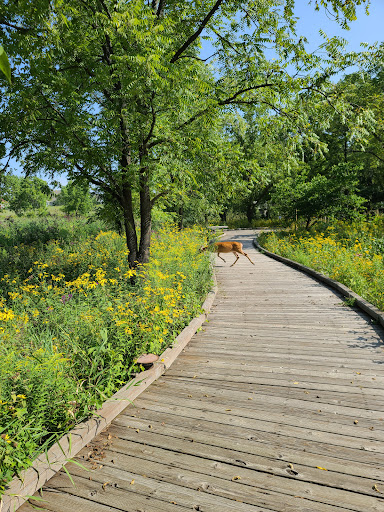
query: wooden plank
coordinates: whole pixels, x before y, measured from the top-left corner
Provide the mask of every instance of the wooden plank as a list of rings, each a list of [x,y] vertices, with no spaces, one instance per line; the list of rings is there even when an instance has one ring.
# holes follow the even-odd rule
[[[328,400],[336,400],[343,404],[354,403],[357,405],[360,402],[367,406],[367,400],[373,404],[370,408],[377,410],[383,410],[384,404],[384,399],[383,394],[380,389],[374,388],[366,388],[360,384],[356,384],[350,380],[349,385],[343,384],[332,384],[317,382],[309,382],[305,380],[295,380],[291,378],[286,380],[278,379],[265,379],[256,375],[237,376],[229,375],[225,379],[222,374],[216,375],[210,372],[193,374],[193,372],[185,372],[180,371],[172,374],[179,384],[184,384],[188,387],[198,383],[201,385],[205,384],[215,386],[226,385],[231,389],[241,389],[245,392],[261,392],[264,394],[290,393],[290,395],[295,394],[299,396],[304,392],[311,397],[318,394],[317,398],[325,402]]]
[[[300,398],[293,396],[285,390],[281,393],[277,392],[276,395],[272,394],[263,393],[261,389],[254,390],[252,397],[255,402],[263,402],[268,403],[269,407],[286,407],[297,408],[298,411],[305,409],[316,413],[321,406],[321,413],[338,414],[343,414],[352,418],[361,416],[373,420],[383,421],[384,417],[384,412],[380,410],[380,406],[377,411],[367,406],[363,408],[354,407],[349,404],[344,405],[337,399],[333,400],[333,404],[330,400],[326,400],[320,403],[318,401],[314,402],[304,393],[300,394]],[[199,397],[203,397],[209,390],[208,386],[210,386],[211,390],[218,395],[225,396],[231,389],[242,388],[234,382],[230,383],[223,381],[219,387],[212,383],[207,381],[200,388],[194,387]],[[184,384],[179,385],[178,381],[174,380],[172,384],[175,388],[180,387],[185,390]],[[194,386],[200,385],[195,382]]]
[[[234,471],[251,470],[297,480],[316,483],[320,485],[366,494],[377,497],[377,492],[372,489],[372,480],[381,488],[384,484],[384,469],[362,468],[357,475],[353,474],[354,466],[352,466],[352,473],[348,473],[348,468],[335,458],[322,458],[322,463],[326,465],[327,471],[318,469],[319,458],[305,453],[303,458],[296,452],[281,454],[277,457],[275,452],[268,450],[260,454],[251,454],[237,451],[233,449],[213,446],[207,452],[207,445],[199,442],[187,443],[183,439],[158,434],[151,429],[148,434],[144,433],[145,443],[139,443],[135,440],[129,440],[126,431],[113,425],[109,434],[112,438],[102,460],[103,464],[115,464],[119,453],[149,460],[161,461],[179,468],[188,469],[197,466],[200,473],[222,477],[221,473],[217,471],[218,467],[222,468],[225,463],[225,474],[232,479]]]
[[[356,371],[347,373],[334,372],[331,368],[326,371],[320,371],[308,370],[307,368],[293,369],[279,366],[271,367],[255,367],[253,364],[247,363],[224,365],[220,362],[215,361],[211,361],[209,365],[198,364],[186,355],[183,359],[183,363],[175,366],[167,372],[167,376],[182,376],[185,378],[194,378],[199,377],[206,378],[210,377],[219,380],[225,378],[231,380],[248,382],[248,378],[254,383],[254,379],[261,378],[267,381],[274,382],[275,377],[294,381],[301,380],[306,381],[310,376],[313,383],[340,383],[340,385],[348,385],[352,382],[357,386],[372,389],[372,393],[378,393],[382,396],[384,380],[384,376],[371,373],[365,374]],[[375,380],[371,380],[373,376],[376,376]],[[225,367],[225,375],[222,374]]]
[[[161,403],[165,401],[169,404],[180,403],[198,409],[215,408],[222,411],[224,406],[230,407],[232,412],[238,411],[239,415],[250,418],[258,418],[274,422],[283,419],[285,424],[298,425],[308,428],[333,432],[339,432],[347,429],[351,435],[358,437],[363,435],[373,439],[381,439],[384,428],[384,417],[377,421],[370,418],[364,418],[363,410],[357,424],[354,415],[328,414],[318,410],[309,410],[285,407],[271,407],[266,400],[261,400],[255,393],[249,392],[245,393],[237,392],[226,393],[220,396],[215,390],[211,391],[205,388],[206,393],[202,393],[192,386],[184,391],[177,389],[177,396],[178,402],[176,402],[175,389],[172,385],[172,389],[163,386],[161,390],[154,390],[142,398],[148,400],[152,403]],[[128,409],[125,414],[131,414]]]
[[[340,446],[358,449],[362,448],[366,451],[371,451],[384,454],[384,445],[371,436],[363,438],[344,434],[343,435],[317,430],[311,430],[303,426],[298,426],[286,425],[283,421],[276,423],[268,421],[259,420],[255,418],[251,419],[243,416],[236,416],[236,410],[229,409],[224,406],[216,406],[220,410],[199,409],[195,409],[182,405],[174,405],[172,404],[167,407],[169,415],[181,417],[184,421],[197,420],[203,425],[210,423],[210,428],[218,428],[223,429],[228,424],[248,431],[252,433],[263,432],[276,433],[282,436],[305,440],[315,440],[322,443],[326,443],[335,447]],[[148,411],[163,414],[163,406],[156,404],[149,400],[143,398],[142,401],[138,401],[138,406],[144,406]],[[379,432],[374,433],[379,435]]]
[[[361,368],[354,365],[349,367],[345,365],[329,366],[331,365],[308,365],[308,361],[303,362],[299,361],[291,361],[287,362],[286,357],[282,360],[264,361],[266,362],[256,364],[242,361],[237,361],[212,359],[208,359],[206,355],[201,356],[197,354],[183,353],[183,360],[187,365],[191,363],[197,364],[201,367],[205,365],[208,367],[217,367],[225,369],[225,371],[229,368],[235,368],[241,366],[251,367],[265,371],[272,372],[280,370],[289,374],[299,371],[313,371],[314,375],[331,373],[337,377],[338,373],[344,377],[349,376],[356,377],[357,372],[367,376],[373,381],[382,379],[384,375],[380,367],[376,366],[369,368]],[[245,358],[244,360],[250,361]]]
[[[181,475],[175,472],[173,478],[162,478],[160,474],[156,474],[158,479],[150,477],[136,465],[135,470],[130,473],[119,468],[104,466],[99,470],[92,472],[91,481],[89,479],[89,473],[69,462],[68,469],[72,476],[76,477],[77,487],[71,487],[64,483],[67,493],[86,498],[92,493],[92,501],[88,510],[92,510],[92,502],[109,504],[123,511],[130,512],[138,506],[137,510],[169,512],[184,508],[190,510],[205,510],[212,512],[232,512],[236,510],[240,512],[268,512],[261,504],[261,508],[250,503],[243,503],[237,496],[234,501],[231,497],[221,496],[212,492],[208,483],[200,479],[193,474]],[[55,489],[68,480],[65,474],[60,473],[55,478]],[[19,512],[24,512],[21,508]]]
[[[145,480],[156,480],[156,494],[162,496],[161,487],[169,487],[176,502],[182,488],[184,493],[207,493],[218,499],[228,498],[233,501],[239,500],[252,506],[262,505],[269,508],[280,504],[296,507],[297,511],[305,510],[311,505],[318,510],[329,510],[329,506],[336,502],[340,507],[359,512],[363,510],[378,510],[380,500],[384,506],[384,499],[378,500],[376,495],[372,493],[372,486],[367,483],[367,493],[346,492],[342,489],[328,486],[326,491],[322,485],[295,478],[287,472],[285,476],[273,475],[273,483],[270,474],[246,468],[233,467],[222,463],[214,465],[201,456],[198,461],[193,457],[183,454],[176,458],[179,463],[175,463],[175,455],[167,456],[168,452],[164,450],[158,454],[159,458],[138,457],[132,452],[127,455],[119,451],[119,461],[118,468],[115,462],[116,454],[107,448],[102,463],[102,468],[91,472],[92,480],[101,484],[105,482],[118,483],[119,487],[127,488],[131,479],[135,480],[133,487],[142,484],[141,475],[146,475]],[[84,476],[85,472],[77,466],[69,465],[68,469],[75,475]],[[298,504],[297,495],[302,496]]]
[[[317,365],[352,368],[373,369],[377,367],[377,364],[383,364],[382,357],[376,362],[369,358],[351,358],[351,360],[344,358],[330,357],[332,356],[313,355],[311,358],[311,365]],[[223,360],[232,360],[236,362],[244,362],[244,356],[238,353],[235,348],[229,347],[227,351],[219,351],[212,348],[211,352],[207,347],[202,346],[200,350],[193,347],[189,348],[187,353],[192,355],[198,353],[202,356],[205,356],[212,359],[220,358]],[[281,361],[282,356],[279,354],[269,353],[268,355],[251,351],[249,356],[247,350],[247,356],[251,357],[256,365],[263,361],[270,361],[277,360]],[[308,359],[302,354],[295,354],[287,353],[284,358],[285,361],[289,361],[308,362]]]
[[[311,461],[315,461],[314,467],[320,466],[329,469],[331,464],[345,465],[344,473],[365,475],[365,468],[371,473],[372,477],[382,481],[382,474],[377,473],[377,469],[382,469],[383,455],[366,451],[360,448],[338,447],[336,451],[334,446],[314,441],[303,440],[300,442],[295,438],[284,437],[279,434],[238,429],[230,425],[225,427],[190,419],[188,423],[178,416],[170,417],[156,413],[144,411],[136,416],[119,416],[111,426],[109,431],[113,436],[116,432],[121,439],[128,439],[140,443],[150,443],[148,439],[157,434],[174,439],[181,439],[186,443],[193,443],[198,442],[205,445],[207,456],[210,452],[210,447],[220,447],[237,451],[244,454],[264,455],[268,453],[278,459],[282,458],[294,464],[300,462],[310,466],[306,461],[309,456]]]

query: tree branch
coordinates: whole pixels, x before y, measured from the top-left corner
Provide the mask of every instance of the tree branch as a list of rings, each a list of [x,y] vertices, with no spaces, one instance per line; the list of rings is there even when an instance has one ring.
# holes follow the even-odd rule
[[[264,83],[266,84],[261,84],[256,86],[252,86],[241,90],[237,92],[231,97],[226,99],[219,102],[219,105],[224,105],[232,103],[236,103],[236,98],[240,95],[244,93],[249,91],[267,87],[272,87],[276,84]]]
[[[111,20],[111,14],[109,12],[108,8],[103,0],[99,0],[99,2],[110,20]]]
[[[151,200],[151,205],[152,207],[159,198],[164,196],[168,194],[169,192],[169,190],[165,190],[167,191],[163,191],[154,196]]]
[[[212,17],[219,8],[224,1],[225,0],[217,0],[212,8],[202,22],[200,26],[195,33],[191,35],[188,39],[176,52],[170,61],[172,63],[176,62],[185,50],[197,39],[208,23]]]
[[[202,59],[196,56],[190,55],[182,55],[178,58],[190,58],[203,62],[205,62],[212,58],[219,53],[218,51],[216,52],[207,58],[206,59]]]
[[[156,15],[159,18],[163,16],[165,4],[165,0],[160,0],[158,4]]]
[[[218,32],[216,30],[212,29],[215,34],[216,34],[219,39],[223,41],[234,50],[235,53],[239,55],[240,54],[236,48],[225,38]]]
[[[152,92],[151,99],[151,106],[152,120],[149,132],[147,136],[143,142],[143,146],[146,146],[152,136],[153,132],[156,122],[156,113],[154,109],[153,102],[154,96],[155,98],[155,94],[156,93]]]
[[[18,32],[27,33],[28,33],[33,30],[32,28],[24,27],[12,24],[13,23],[8,22],[4,19],[0,19],[0,25],[3,25],[10,28],[17,30]]]
[[[216,106],[204,109],[202,111],[198,112],[186,121],[178,126],[175,130],[178,130],[190,124],[208,112],[211,108],[215,108],[219,106],[222,106],[230,104],[251,104],[255,102],[240,100],[235,99],[241,94],[261,88],[269,87],[273,87],[275,85],[266,83],[255,86],[249,87],[241,90],[237,92],[232,96],[224,100],[218,102]],[[166,142],[170,142],[170,139],[164,139],[157,139],[147,146],[148,150],[155,146]]]
[[[373,151],[365,150],[366,151],[360,150],[349,150],[353,153],[365,153],[370,154],[379,160],[383,162],[384,162],[384,159],[380,157],[375,153]]]

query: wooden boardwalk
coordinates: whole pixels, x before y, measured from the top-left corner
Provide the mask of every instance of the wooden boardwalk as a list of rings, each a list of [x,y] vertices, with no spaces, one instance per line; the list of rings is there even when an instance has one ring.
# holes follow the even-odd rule
[[[226,238],[242,241],[255,266],[242,256],[236,265],[230,268],[234,255],[224,255],[227,264],[218,259],[216,267],[219,289],[209,321],[193,339],[169,371],[146,391],[114,421],[107,431],[80,452],[77,458],[89,471],[69,462],[67,467],[74,481],[74,486],[63,471],[51,479],[44,488],[42,508],[54,512],[103,512],[112,511],[145,512],[197,511],[204,512],[348,512],[384,512],[384,370],[383,331],[361,313],[343,305],[340,297],[314,280],[257,252],[252,246],[252,231],[231,232]],[[32,512],[31,506],[25,503],[19,512]]]

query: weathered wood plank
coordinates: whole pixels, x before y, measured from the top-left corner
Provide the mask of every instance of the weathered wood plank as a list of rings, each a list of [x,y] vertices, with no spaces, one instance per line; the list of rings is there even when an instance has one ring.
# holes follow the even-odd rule
[[[272,422],[274,417],[284,418],[285,423],[291,421],[295,425],[305,420],[308,427],[310,421],[315,422],[320,430],[322,422],[335,424],[335,431],[339,431],[340,427],[338,424],[352,426],[350,432],[357,437],[360,428],[368,428],[364,435],[368,435],[373,430],[384,431],[384,415],[378,420],[368,416],[364,419],[364,409],[359,409],[360,420],[357,427],[356,420],[356,415],[337,413],[326,414],[325,410],[297,408],[280,405],[271,406],[268,400],[268,396],[260,396],[259,392],[249,391],[227,390],[221,393],[217,391],[215,387],[201,387],[197,384],[182,388],[172,386],[172,389],[164,387],[159,391],[154,389],[152,393],[148,393],[145,398],[154,403],[163,403],[166,399],[167,403],[182,403],[202,410],[212,405],[220,406],[222,411],[223,406],[231,406],[231,410],[242,408],[241,415],[248,417],[267,418]],[[315,402],[317,407],[323,406],[317,395],[313,394],[313,399],[309,396],[306,401]],[[381,436],[379,431],[376,436]],[[177,397],[175,393],[177,388]]]
[[[274,473],[272,482],[271,474],[245,468],[236,467],[236,473],[232,466],[221,463],[212,464],[201,456],[197,462],[195,458],[182,453],[177,459],[183,463],[176,463],[174,453],[170,454],[164,450],[158,458],[138,457],[132,452],[127,455],[121,452],[118,453],[119,465],[115,463],[116,453],[106,448],[101,470],[92,471],[92,481],[102,484],[106,481],[116,483],[126,489],[129,480],[135,479],[133,486],[143,486],[151,479],[164,485],[156,485],[156,495],[166,497],[161,492],[161,487],[168,488],[181,495],[180,482],[182,482],[183,490],[188,489],[193,494],[197,492],[208,494],[218,499],[225,498],[255,506],[260,504],[269,508],[279,503],[293,507],[298,511],[305,510],[310,504],[318,510],[329,510],[329,506],[337,502],[340,507],[360,512],[362,509],[376,511],[379,505],[370,485],[367,483],[367,493],[347,492],[336,487],[327,487],[295,478],[287,472],[283,477]],[[70,472],[83,477],[86,472],[77,466],[69,465]],[[298,504],[297,495],[302,497]],[[146,476],[142,482],[142,475]]]
[[[147,443],[148,436],[159,434],[172,438],[181,439],[188,443],[200,442],[205,445],[208,454],[211,446],[227,448],[248,454],[258,454],[273,453],[278,460],[280,454],[286,454],[287,460],[293,463],[304,462],[308,456],[317,461],[315,467],[320,466],[328,469],[330,460],[346,465],[349,473],[354,474],[350,466],[356,470],[358,475],[366,467],[371,473],[372,477],[381,479],[375,471],[382,467],[383,455],[372,452],[345,447],[338,447],[336,451],[333,445],[304,440],[300,443],[296,438],[284,437],[278,434],[239,429],[230,425],[225,428],[219,425],[203,424],[198,420],[183,421],[180,417],[165,418],[158,414],[149,413],[145,412],[138,417],[119,417],[110,428],[110,432],[114,435],[116,427],[120,439],[127,439],[137,442]],[[328,460],[328,465],[323,463]]]
[[[137,438],[129,441],[127,431],[113,425],[112,440],[108,442],[108,451],[104,452],[103,464],[115,463],[117,454],[122,453],[149,460],[161,461],[174,466],[191,469],[197,465],[198,471],[210,475],[220,476],[220,472],[215,472],[221,463],[225,464],[225,474],[232,479],[234,471],[249,469],[268,474],[274,474],[287,478],[309,482],[314,482],[320,485],[366,494],[376,497],[376,492],[372,488],[373,479],[379,487],[384,484],[384,469],[362,468],[358,475],[353,474],[354,466],[350,469],[341,464],[338,459],[322,457],[321,462],[326,464],[327,471],[319,470],[319,457],[311,457],[310,453],[299,457],[297,452],[285,452],[284,456],[271,449],[265,451],[260,454],[251,454],[237,451],[232,448],[224,448],[211,445],[207,452],[207,445],[199,442],[187,443],[182,439],[158,434],[152,428],[145,437],[145,443],[138,443]]]

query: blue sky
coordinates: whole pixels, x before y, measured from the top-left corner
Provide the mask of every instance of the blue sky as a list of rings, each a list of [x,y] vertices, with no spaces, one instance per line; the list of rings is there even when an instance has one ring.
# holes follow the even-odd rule
[[[366,15],[364,6],[358,7],[358,13],[357,20],[350,24],[350,30],[344,30],[332,19],[328,16],[322,8],[318,13],[314,8],[314,0],[311,4],[306,0],[296,0],[295,16],[299,18],[297,24],[297,34],[305,36],[309,42],[311,51],[315,49],[324,41],[318,32],[321,28],[329,37],[335,35],[345,38],[348,42],[347,51],[358,51],[362,41],[371,44],[377,41],[379,42],[384,41],[384,32],[383,28],[384,12],[384,0],[372,0],[372,4],[369,10],[369,16]],[[16,174],[20,175],[23,172],[15,161],[11,166]],[[58,178],[62,185],[66,185],[66,180],[63,175]],[[207,56],[209,50],[205,48],[203,54]]]
[[[360,5],[357,9],[357,20],[351,23],[349,31],[343,30],[335,21],[330,19],[322,8],[318,13],[314,8],[314,1],[310,6],[307,0],[296,0],[295,16],[299,18],[297,25],[297,31],[299,35],[303,35],[307,37],[308,41],[316,47],[323,41],[319,33],[320,27],[328,36],[335,35],[340,36],[348,40],[348,45],[347,49],[351,51],[357,51],[361,42],[371,43],[384,41],[383,19],[384,20],[384,0],[372,0],[372,4],[369,10],[369,17],[365,13],[365,7]]]

